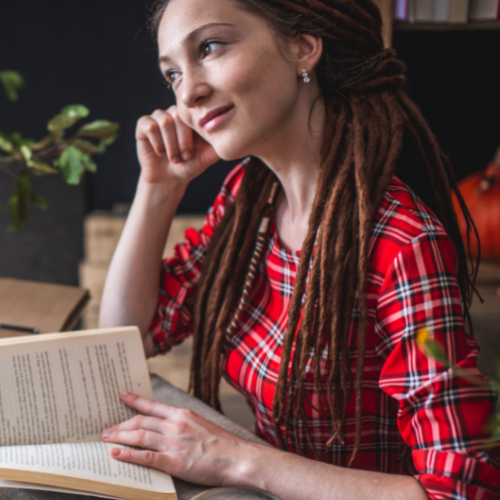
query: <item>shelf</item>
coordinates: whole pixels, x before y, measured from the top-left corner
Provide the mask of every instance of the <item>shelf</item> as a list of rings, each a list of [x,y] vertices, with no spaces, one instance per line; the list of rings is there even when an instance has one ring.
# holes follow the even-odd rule
[[[393,29],[397,31],[458,31],[481,30],[500,30],[500,20],[495,21],[472,22],[465,24],[451,24],[429,23],[412,23],[414,24],[399,22],[395,22],[393,25]]]

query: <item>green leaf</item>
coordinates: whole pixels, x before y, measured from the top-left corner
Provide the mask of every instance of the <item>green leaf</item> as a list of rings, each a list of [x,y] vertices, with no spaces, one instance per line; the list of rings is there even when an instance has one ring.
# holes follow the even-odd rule
[[[55,134],[59,134],[65,129],[70,127],[80,119],[77,117],[70,117],[66,114],[60,113],[54,117],[48,122],[47,127],[49,131]]]
[[[18,90],[24,87],[24,81],[22,75],[18,72],[10,70],[6,71],[0,71],[0,80],[2,83],[8,99],[15,102],[18,98]]]
[[[8,228],[9,231],[16,231],[23,227],[28,215],[28,205],[29,203],[35,195],[31,181],[26,175],[21,175],[16,179],[15,186],[15,192],[9,199],[8,203],[11,220],[11,224]]]
[[[68,146],[62,153],[59,158],[58,163],[60,169],[67,183],[71,185],[78,185],[83,174],[86,168],[84,157],[85,155],[80,150],[73,146]]]
[[[32,153],[31,149],[25,144],[20,147],[20,151],[26,161],[27,161],[31,160],[32,154]]]
[[[78,105],[70,105],[65,107],[61,110],[61,114],[65,114],[66,115],[70,118],[84,118],[88,116],[90,112],[88,108],[86,106],[77,104]]]
[[[26,217],[23,218],[20,214],[20,207],[19,200],[17,194],[10,195],[8,202],[9,211],[11,222],[12,223],[8,226],[7,230],[12,232],[20,229],[23,225],[26,219]],[[26,205],[25,210],[27,214],[27,207]]]
[[[90,141],[83,139],[76,139],[70,144],[73,146],[77,148],[82,152],[86,154],[90,154],[99,153],[101,148]]]
[[[11,143],[11,144],[14,149],[19,148],[23,145],[25,145],[30,146],[34,141],[30,139],[23,138],[21,134],[17,132],[11,133],[13,134],[0,133],[0,137]]]
[[[28,161],[27,163],[28,167],[32,169],[35,174],[40,176],[57,173],[59,171],[58,170],[47,164],[39,160],[35,159]]]
[[[97,171],[97,166],[96,164],[90,156],[86,154],[85,153],[82,157],[82,161],[87,171],[94,173]]]
[[[115,122],[111,122],[106,120],[97,120],[85,125],[78,131],[78,135],[82,137],[91,137],[98,138],[102,140],[108,139],[116,135],[118,131],[119,127],[119,123]]]
[[[2,135],[0,135],[0,150],[4,151],[6,153],[11,153],[13,149],[13,146],[11,142],[6,138]]]
[[[72,126],[79,120],[89,115],[89,109],[82,105],[70,105],[72,106],[67,106],[61,110],[62,111],[48,122],[47,127],[49,131],[55,134],[60,134],[64,130]]]

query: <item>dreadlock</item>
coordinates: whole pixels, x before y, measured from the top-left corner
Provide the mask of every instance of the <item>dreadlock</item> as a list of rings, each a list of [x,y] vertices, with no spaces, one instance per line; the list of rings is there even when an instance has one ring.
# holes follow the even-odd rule
[[[282,348],[282,356],[273,408],[274,431],[279,444],[284,450],[303,433],[316,458],[320,458],[306,423],[305,373],[311,350],[317,403],[306,402],[320,412],[331,416],[332,430],[326,449],[337,437],[342,443],[347,404],[355,394],[355,438],[349,466],[359,450],[361,431],[363,367],[366,348],[368,315],[366,294],[370,241],[374,219],[395,171],[404,179],[409,167],[401,161],[403,149],[413,148],[419,154],[418,175],[426,179],[426,190],[421,197],[436,214],[456,246],[458,258],[458,278],[464,314],[472,331],[469,312],[477,266],[469,274],[466,255],[452,201],[452,191],[457,197],[470,234],[477,231],[458,189],[450,164],[418,108],[403,91],[405,66],[391,49],[384,49],[381,31],[382,21],[380,11],[371,0],[236,0],[243,8],[263,16],[273,29],[285,39],[304,33],[319,36],[323,39],[323,53],[315,71],[327,114],[321,156],[321,172],[295,281]],[[271,216],[269,197],[277,178],[259,159],[253,158],[247,163],[239,192],[234,202],[228,206],[208,248],[195,302],[194,346],[191,368],[191,387],[195,395],[220,410],[219,386],[226,347],[235,330],[235,319],[249,290],[263,245],[259,228],[262,219]],[[356,371],[353,378],[349,357],[348,340],[354,309],[358,314]],[[323,342],[327,351],[327,382],[322,381],[320,362]],[[157,27],[169,1],[160,0],[152,19]],[[470,257],[470,240],[467,244]]]

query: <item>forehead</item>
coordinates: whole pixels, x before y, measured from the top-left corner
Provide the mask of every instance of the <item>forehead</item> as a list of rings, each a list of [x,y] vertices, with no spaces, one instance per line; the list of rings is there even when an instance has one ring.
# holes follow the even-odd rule
[[[233,0],[171,0],[168,5],[162,17],[159,27],[158,36],[158,40],[160,47],[163,45],[168,46],[170,41],[174,43],[181,41],[190,33],[201,26],[210,23],[224,23],[239,24],[244,20],[245,12],[238,5],[237,1]]]

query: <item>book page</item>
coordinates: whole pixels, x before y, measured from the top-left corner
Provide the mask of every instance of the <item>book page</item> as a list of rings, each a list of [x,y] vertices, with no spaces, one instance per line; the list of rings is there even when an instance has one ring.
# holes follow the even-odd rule
[[[171,476],[156,470],[115,460],[110,457],[110,452],[113,447],[124,447],[100,442],[88,442],[48,445],[41,445],[6,447],[0,447],[0,477],[12,478],[4,470],[12,470],[30,472],[24,475],[28,481],[32,479],[43,484],[43,474],[48,474],[68,477],[80,490],[83,483],[74,480],[75,478],[84,480],[111,484],[129,488],[133,488],[164,493],[171,493],[175,491]],[[70,482],[65,487],[72,488]]]
[[[19,481],[15,481],[0,479],[0,488],[21,489],[47,491],[59,493],[80,494],[80,495],[88,493],[78,490],[71,489],[65,488],[61,488],[53,486],[49,486],[36,483],[30,483]],[[92,496],[100,498],[115,500],[122,500],[118,497],[98,494],[96,493],[92,493]]]
[[[0,340],[0,446],[7,446],[98,441],[102,430],[132,417],[136,413],[120,402],[119,390],[127,390],[152,399],[152,392],[140,334],[136,327],[114,329],[44,335]]]

